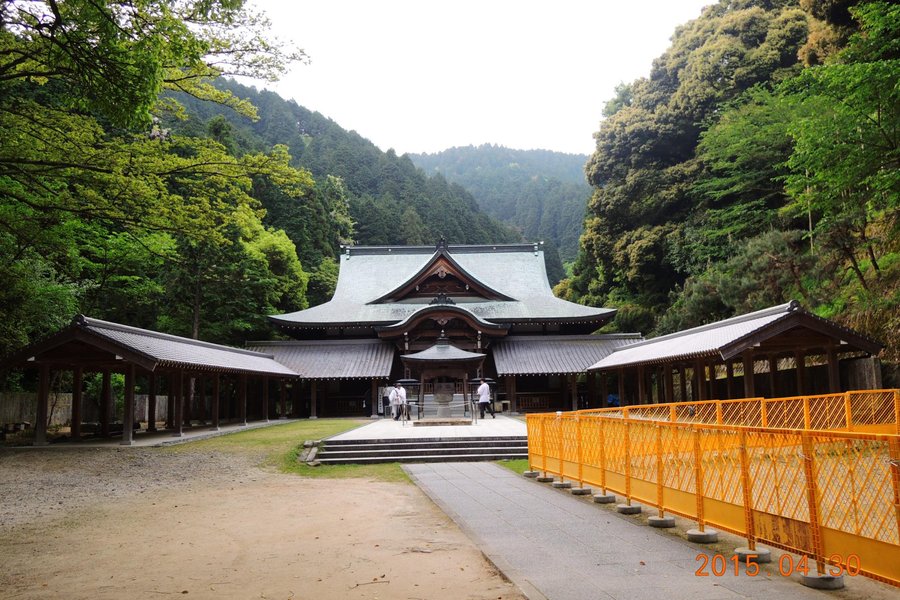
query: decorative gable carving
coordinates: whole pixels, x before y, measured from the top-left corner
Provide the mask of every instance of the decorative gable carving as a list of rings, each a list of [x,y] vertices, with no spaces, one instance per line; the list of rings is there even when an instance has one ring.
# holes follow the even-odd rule
[[[441,299],[440,303],[453,303],[452,297],[474,298],[489,301],[513,300],[481,282],[460,266],[450,255],[446,249],[440,248],[424,267],[411,278],[387,294],[372,302],[374,304],[388,302],[397,302],[411,298],[432,299]]]

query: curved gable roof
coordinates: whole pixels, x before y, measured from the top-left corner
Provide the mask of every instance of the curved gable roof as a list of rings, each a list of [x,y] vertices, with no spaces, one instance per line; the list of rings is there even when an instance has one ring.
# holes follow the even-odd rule
[[[390,294],[423,273],[439,253],[433,246],[347,247],[340,258],[340,271],[334,296],[329,302],[297,312],[270,316],[272,322],[285,328],[308,327],[389,325],[404,320],[430,302],[431,298],[397,302],[384,301]],[[556,321],[561,322],[591,321],[604,322],[616,313],[612,309],[589,307],[556,298],[548,282],[543,252],[539,244],[509,244],[511,245],[448,246],[446,252],[460,269],[489,289],[508,300],[461,300],[457,303],[481,319],[494,322]]]

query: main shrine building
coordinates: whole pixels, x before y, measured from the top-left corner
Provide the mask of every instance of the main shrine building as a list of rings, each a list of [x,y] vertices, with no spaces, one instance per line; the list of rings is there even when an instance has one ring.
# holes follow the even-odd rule
[[[577,376],[621,346],[641,340],[638,334],[590,335],[613,318],[616,310],[584,306],[554,297],[549,285],[542,244],[482,245],[449,245],[442,241],[437,246],[345,247],[341,256],[339,278],[331,301],[305,310],[269,317],[275,326],[294,341],[248,342],[250,349],[273,355],[275,360],[301,375],[291,394],[296,414],[310,416],[376,415],[385,386],[396,379],[414,379],[428,392],[433,384],[455,384],[460,393],[476,378],[484,377],[495,381],[495,394],[510,411],[571,409],[586,405],[596,390],[578,389]]]

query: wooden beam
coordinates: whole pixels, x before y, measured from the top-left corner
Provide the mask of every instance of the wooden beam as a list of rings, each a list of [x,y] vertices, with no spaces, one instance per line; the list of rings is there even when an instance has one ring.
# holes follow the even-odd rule
[[[617,372],[617,376],[619,396],[619,403],[620,407],[626,406],[625,389],[625,371],[624,367],[620,367]]]
[[[830,393],[839,393],[841,390],[840,377],[839,360],[836,348],[830,346],[827,350],[829,390]]]
[[[746,350],[742,356],[744,375],[744,393],[746,398],[755,397],[756,393],[755,391],[754,362],[753,352],[750,350]]]
[[[247,374],[242,373],[239,377],[239,418],[242,425],[246,425],[248,421],[247,414],[247,394],[248,378]]]
[[[151,372],[148,376],[148,400],[147,404],[148,416],[148,432],[157,432],[157,378],[155,373]]]
[[[264,375],[261,376],[262,396],[262,419],[267,422],[269,421],[269,388],[270,382],[268,377]]]
[[[83,398],[83,371],[81,367],[76,367],[73,371],[73,386],[70,436],[73,441],[81,440]]]
[[[122,439],[120,445],[133,445],[133,434],[135,403],[135,364],[129,362],[126,368],[125,376],[124,405],[124,410],[122,422],[123,426]]]
[[[212,384],[211,409],[212,429],[219,430],[220,426],[220,415],[221,393],[221,381],[220,374],[216,373],[213,377]]]
[[[805,353],[803,350],[799,350],[794,353],[795,360],[796,374],[797,395],[805,395],[806,384],[805,361]]]
[[[637,397],[636,404],[646,404],[646,373],[643,365],[638,365],[637,370]]]
[[[769,390],[770,398],[778,397],[777,390],[777,383],[778,361],[777,355],[773,354],[768,354],[768,366],[769,374],[768,372]]]
[[[183,369],[179,369],[175,378],[174,385],[170,385],[170,395],[174,388],[175,395],[174,400],[174,408],[172,420],[174,429],[173,436],[178,437],[182,437],[184,428],[183,415],[183,405],[184,385],[185,381]]]
[[[732,360],[728,359],[726,362],[727,395],[727,399],[734,399],[736,396],[735,392],[734,379],[734,369]]]
[[[317,402],[318,400],[317,395],[317,391],[318,385],[316,380],[310,380],[310,419],[317,419]]]
[[[49,366],[45,364],[40,366],[38,394],[35,421],[35,432],[33,445],[38,446],[42,446],[47,444],[47,425],[49,402],[50,380],[50,370]]]
[[[283,378],[279,380],[279,394],[280,404],[279,419],[287,419],[287,380]]]
[[[600,399],[599,404],[600,408],[608,408],[608,376],[607,372],[603,371],[598,372],[599,379],[600,395]]]
[[[665,394],[664,402],[669,403],[675,402],[673,374],[672,365],[667,364],[662,366],[664,370],[663,374]]]
[[[110,425],[112,404],[111,391],[111,375],[109,369],[104,369],[102,373],[102,379],[100,405],[100,414],[101,436],[107,438],[110,434]]]
[[[707,395],[706,374],[706,369],[705,365],[701,359],[697,359],[694,364],[694,372],[697,391],[697,399],[702,400],[708,399]]]
[[[570,374],[569,378],[570,382],[570,386],[571,404],[573,412],[579,409],[578,403],[577,390],[577,374]]]

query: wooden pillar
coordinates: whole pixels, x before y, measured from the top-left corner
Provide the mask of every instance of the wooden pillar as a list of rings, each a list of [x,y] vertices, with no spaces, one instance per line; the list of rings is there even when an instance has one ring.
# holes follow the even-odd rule
[[[221,392],[221,380],[219,372],[214,374],[212,381],[211,408],[212,430],[219,430],[220,426],[220,414]]]
[[[247,396],[248,378],[247,374],[241,374],[239,378],[239,418],[242,425],[246,425],[248,421],[247,418]]]
[[[805,363],[805,351],[799,350],[794,353],[795,358],[796,374],[797,395],[805,395],[806,382]]]
[[[81,439],[82,414],[83,400],[83,371],[82,367],[76,367],[73,371],[73,388],[72,401],[71,424],[70,436],[73,441],[77,441]]]
[[[664,372],[663,374],[665,391],[665,396],[664,401],[667,403],[675,402],[674,389],[673,372],[672,365],[667,364],[663,366]]]
[[[777,382],[778,360],[777,356],[773,354],[768,356],[768,366],[769,374],[768,372],[769,390],[769,397],[772,398],[778,397],[777,390]]]
[[[518,412],[517,403],[517,396],[515,375],[510,374],[505,377],[506,393],[510,408],[510,412],[515,415]]]
[[[38,393],[35,420],[35,429],[33,446],[42,446],[47,444],[47,423],[49,404],[50,380],[50,370],[47,364],[40,365]]]
[[[310,419],[317,419],[317,390],[318,386],[316,380],[310,380]]]
[[[174,429],[173,436],[178,437],[182,437],[184,428],[183,415],[183,401],[185,377],[183,369],[179,369],[174,379],[174,385],[170,385],[170,395],[174,393],[174,408],[172,417],[173,429]]]
[[[708,373],[707,394],[707,399],[719,399],[717,375],[717,362],[714,360],[710,360],[705,366],[705,373]]]
[[[262,420],[268,422],[269,420],[269,389],[270,383],[269,378],[265,375],[261,376],[262,394]]]
[[[756,393],[755,391],[754,362],[753,354],[751,350],[746,350],[742,356],[744,377],[744,392],[745,398],[755,397]]]
[[[598,371],[600,386],[600,399],[599,404],[600,408],[608,408],[608,374],[604,371]]]
[[[618,368],[617,377],[619,399],[619,403],[620,407],[626,406],[625,389],[625,371],[624,367]]]
[[[728,359],[726,362],[727,391],[727,399],[734,399],[736,396],[734,386],[734,371],[732,359]]]
[[[686,368],[684,365],[680,365],[678,369],[679,369],[679,375],[680,401],[682,402],[688,402],[687,387]]]
[[[287,419],[287,380],[283,378],[279,382],[279,398],[280,402],[279,419]]]
[[[377,411],[380,404],[381,400],[378,396],[378,384],[377,379],[373,378],[370,383],[371,412],[371,418],[377,418],[378,414]],[[420,390],[424,386],[420,385]]]
[[[579,408],[578,404],[577,383],[577,374],[574,373],[569,376],[571,406],[573,411],[577,411]]]
[[[133,432],[135,405],[135,396],[134,392],[135,384],[135,367],[133,363],[128,363],[125,368],[124,412],[122,421],[123,427],[122,437],[120,445],[133,445]]]
[[[640,405],[646,403],[646,373],[643,365],[639,365],[637,368],[637,395],[636,404]]]
[[[148,416],[148,432],[157,432],[157,381],[156,374],[152,372],[148,376],[148,400],[147,404]]]
[[[702,360],[697,359],[694,364],[694,368],[697,393],[697,400],[704,400],[708,399],[707,397],[706,374],[705,370],[706,368]]]
[[[201,374],[196,379],[195,393],[196,397],[195,411],[194,415],[196,420],[200,421],[200,424],[205,424],[208,422],[208,418],[209,413],[206,404],[206,378]]]
[[[597,407],[597,372],[593,371],[586,371],[587,397],[587,404],[589,408],[593,408]]]
[[[840,379],[839,360],[836,348],[830,346],[827,350],[828,371],[829,391],[831,393],[839,393],[841,390]]]
[[[186,382],[187,386],[186,388],[182,387],[182,413],[184,425],[190,428],[193,417],[192,410],[192,404],[194,396],[196,381],[194,377],[189,377]]]
[[[174,418],[175,414],[175,399],[177,396],[175,389],[177,382],[176,375],[171,372],[169,372],[167,376],[167,409],[165,427],[168,429],[175,429],[175,422]]]
[[[110,436],[111,404],[111,375],[108,369],[102,370],[102,379],[100,405],[100,430],[102,438]]]

